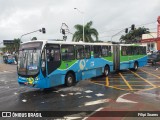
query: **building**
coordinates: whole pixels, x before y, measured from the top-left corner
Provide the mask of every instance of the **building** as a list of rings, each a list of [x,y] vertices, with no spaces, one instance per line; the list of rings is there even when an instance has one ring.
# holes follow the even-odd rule
[[[147,50],[151,51],[155,51],[160,50],[160,15],[157,19],[158,24],[157,27],[157,32],[153,32],[148,34],[144,34],[143,33],[141,42],[143,45],[147,45]]]

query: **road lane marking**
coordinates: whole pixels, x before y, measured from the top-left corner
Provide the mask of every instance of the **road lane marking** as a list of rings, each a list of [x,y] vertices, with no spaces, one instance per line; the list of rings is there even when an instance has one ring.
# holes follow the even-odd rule
[[[120,72],[119,74],[126,84],[129,88],[131,90],[133,90],[129,83],[127,81]]]
[[[131,82],[145,82],[143,81],[128,81]],[[160,82],[160,81],[151,81],[154,82]]]
[[[107,86],[108,87],[120,90],[125,90],[129,91],[129,89],[124,89],[112,86]],[[104,84],[100,84],[95,82],[90,81],[91,83],[96,84],[101,86],[105,86]]]
[[[146,82],[155,88],[156,88],[156,85],[153,84],[146,79],[142,78],[141,76],[136,73],[132,71],[131,72]]]
[[[81,120],[86,120],[97,112],[102,110],[103,109],[105,108],[99,108],[93,112],[88,116]]]
[[[102,84],[95,82],[90,81],[91,83],[99,85],[104,86],[104,84]]]
[[[104,81],[98,81],[100,80],[94,81],[92,79],[92,82],[106,82]]]
[[[160,79],[160,77],[154,74],[148,72],[141,69],[141,71],[145,72],[146,73],[156,77]]]
[[[130,89],[125,89],[112,86],[108,86],[108,87],[120,90],[124,90],[127,91],[125,90],[130,91]]]
[[[109,100],[111,99],[103,99],[94,101],[87,102],[83,105],[85,106],[89,106],[92,105],[101,104],[107,102],[111,101]]]
[[[98,97],[104,96],[104,94],[100,93],[96,94],[94,94]]]
[[[117,98],[116,102],[120,102],[133,103],[137,103],[137,102],[125,99],[123,97],[130,94],[131,93],[126,93],[122,95]]]
[[[106,85],[108,88],[109,85],[109,81],[107,76],[106,78]]]
[[[87,93],[92,93],[94,91],[88,90],[83,92]]]
[[[133,86],[152,86],[150,85],[130,85]],[[116,86],[128,86],[126,85],[113,85]]]

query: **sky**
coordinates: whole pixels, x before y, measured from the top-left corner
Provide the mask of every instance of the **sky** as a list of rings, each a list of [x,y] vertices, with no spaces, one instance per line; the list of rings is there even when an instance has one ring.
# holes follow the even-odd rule
[[[90,21],[93,21],[93,28],[97,29],[99,36],[99,40],[108,41],[112,40],[115,41],[119,41],[120,36],[126,33],[122,32],[116,36],[113,36],[120,31],[134,24],[136,28],[145,26],[143,27],[149,28],[151,32],[157,32],[157,17],[160,16],[160,0],[0,0],[0,44],[4,40],[12,40],[15,38],[20,38],[24,34],[37,30],[41,29],[42,27],[46,28],[46,34],[42,34],[41,32],[36,32],[22,37],[22,41],[26,41],[32,39],[33,37],[37,37],[37,39],[63,39],[62,35],[60,31],[63,22],[68,26],[70,32],[72,33],[76,32],[74,26],[77,24],[83,24],[83,17],[84,19],[84,24]],[[72,41],[72,34],[67,34],[67,41]]]

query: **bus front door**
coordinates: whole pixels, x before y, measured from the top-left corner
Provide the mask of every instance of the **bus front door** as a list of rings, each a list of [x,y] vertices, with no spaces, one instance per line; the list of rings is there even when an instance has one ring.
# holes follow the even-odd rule
[[[113,70],[118,71],[120,68],[120,46],[118,45],[113,45]]]

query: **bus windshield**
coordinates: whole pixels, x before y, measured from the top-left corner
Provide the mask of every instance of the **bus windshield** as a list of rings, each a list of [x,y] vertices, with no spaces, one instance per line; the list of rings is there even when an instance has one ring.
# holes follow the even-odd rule
[[[20,46],[18,61],[18,74],[23,76],[24,75],[29,75],[27,76],[36,75],[39,71],[39,65],[40,59],[39,61],[40,56],[40,52],[42,44],[41,42],[41,44],[33,43],[26,43],[28,44],[24,44]]]

